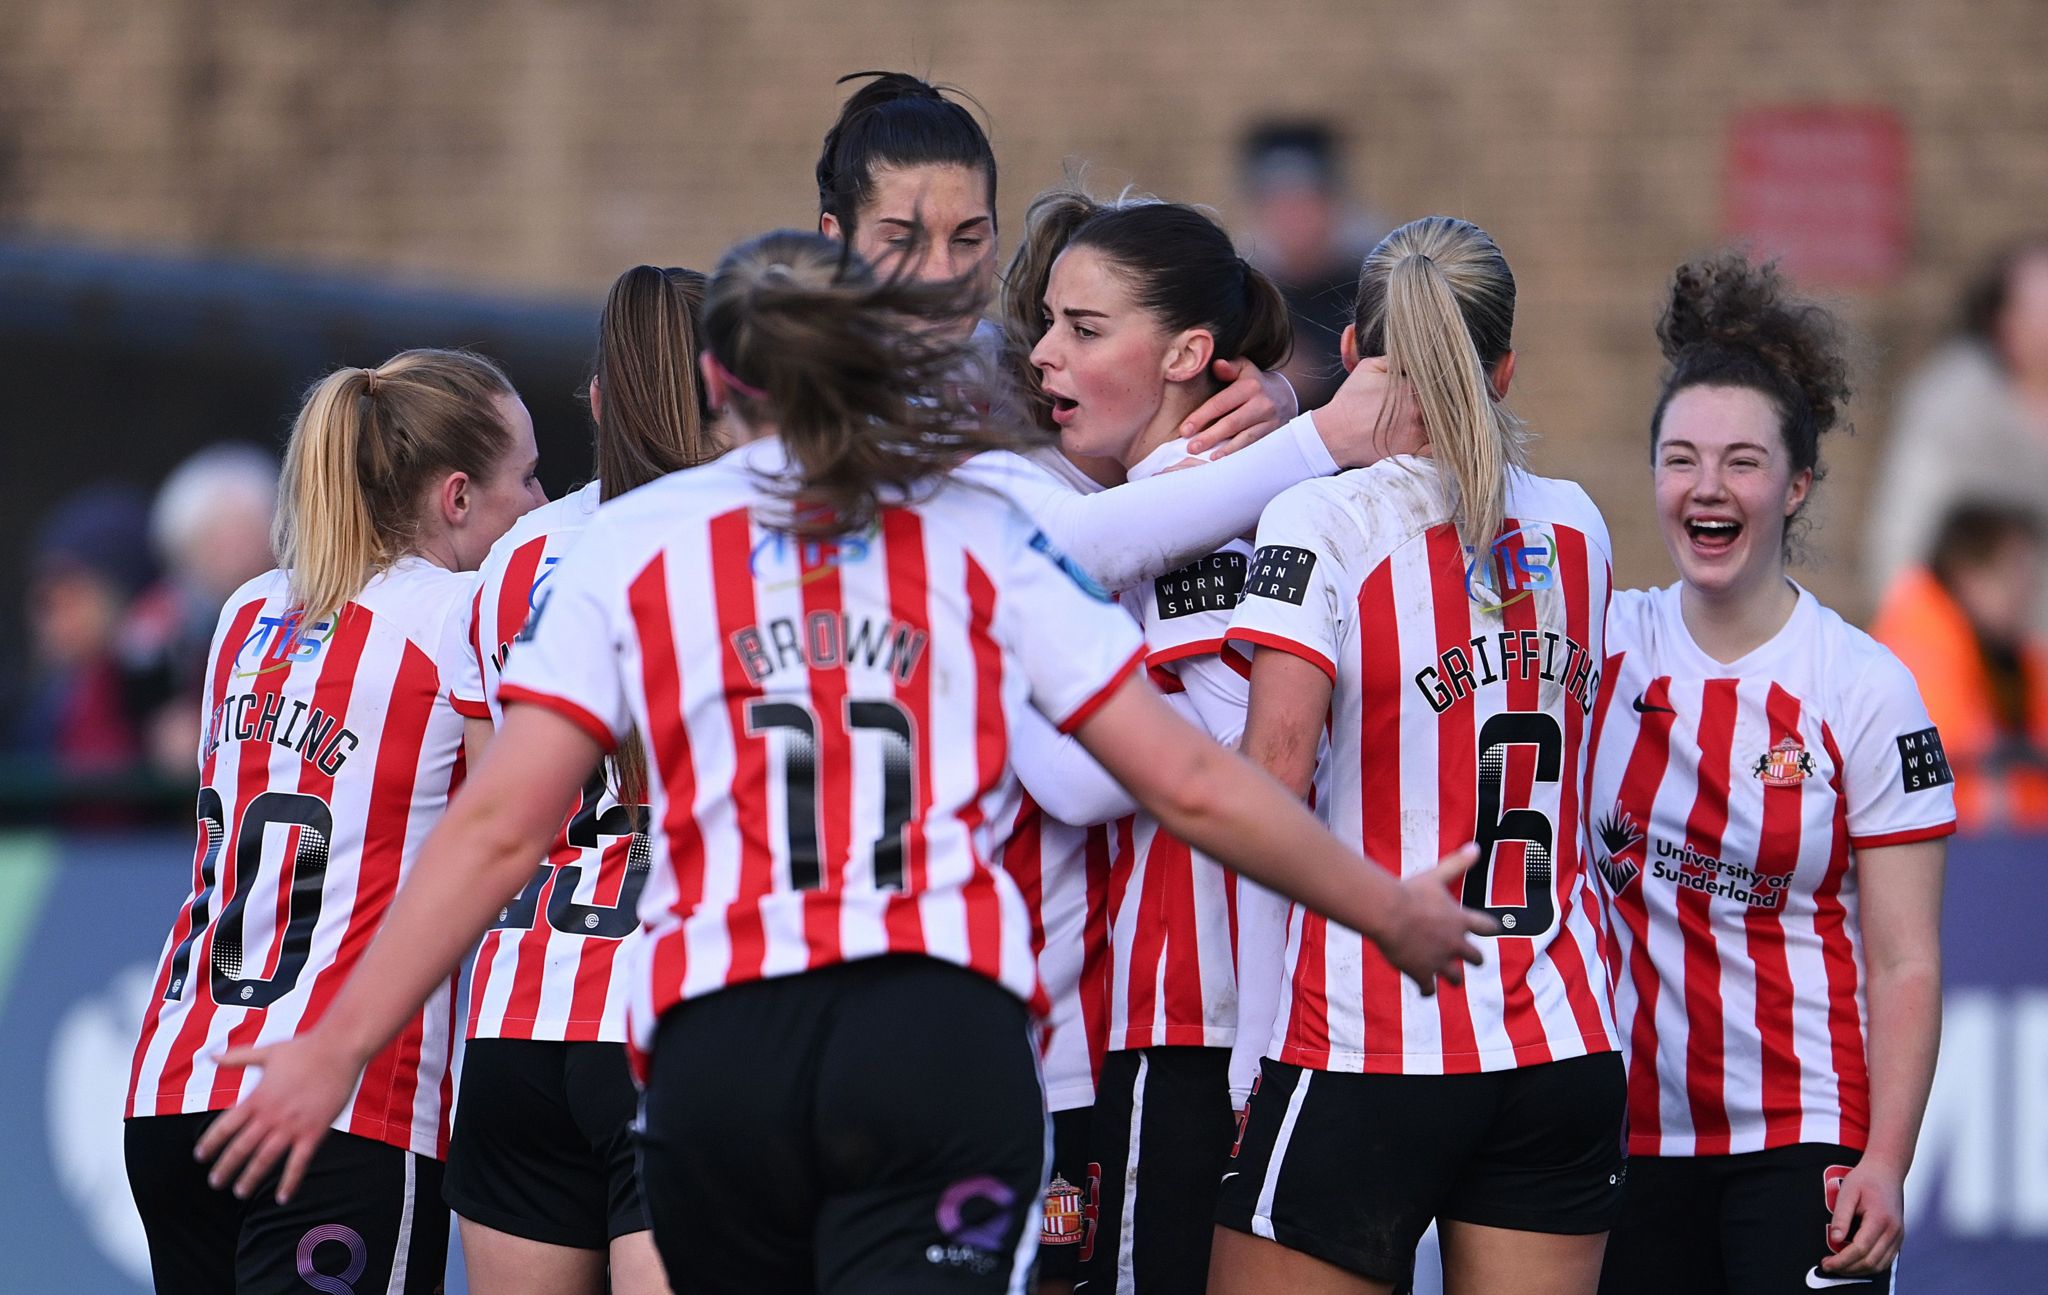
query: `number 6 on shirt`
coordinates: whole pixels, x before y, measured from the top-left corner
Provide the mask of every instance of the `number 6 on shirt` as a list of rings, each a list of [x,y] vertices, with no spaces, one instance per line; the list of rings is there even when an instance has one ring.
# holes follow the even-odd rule
[[[1543,810],[1527,806],[1503,809],[1501,804],[1510,748],[1521,746],[1536,748],[1535,784],[1559,782],[1565,740],[1558,720],[1548,712],[1511,710],[1489,717],[1480,728],[1477,742],[1478,772],[1476,818],[1472,838],[1480,849],[1480,859],[1463,877],[1462,903],[1497,918],[1503,928],[1494,935],[1529,938],[1547,935],[1557,922],[1554,869],[1555,823]],[[1506,842],[1523,844],[1524,898],[1520,905],[1491,904],[1496,847]]]

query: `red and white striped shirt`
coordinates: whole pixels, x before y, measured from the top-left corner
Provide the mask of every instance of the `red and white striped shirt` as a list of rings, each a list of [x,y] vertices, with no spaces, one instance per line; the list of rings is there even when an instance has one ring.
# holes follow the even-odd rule
[[[1041,1063],[1049,1110],[1057,1112],[1092,1105],[1108,1033],[1108,900],[1111,864],[1108,826],[1075,827],[1048,815],[1026,792],[1001,847],[999,861],[1018,886],[1031,913],[1041,980],[1050,1005]]]
[[[639,929],[637,903],[652,864],[648,837],[635,829],[634,809],[620,804],[601,773],[566,815],[564,825],[530,882],[482,939],[472,964],[467,1037],[623,1042],[631,959],[627,951]],[[470,619],[470,671],[451,688],[454,708],[464,716],[502,722],[496,691],[513,645],[561,559],[596,514],[602,496],[596,482],[526,514],[494,547],[483,565]]]
[[[211,1058],[225,1048],[284,1042],[319,1019],[373,937],[423,841],[462,778],[462,720],[447,703],[447,682],[461,662],[473,578],[409,557],[378,576],[334,617],[307,629],[294,610],[284,572],[252,579],[229,599],[213,640],[200,763],[199,831],[190,892],[168,937],[134,1058],[126,1114],[131,1117],[225,1110],[256,1085],[258,1071],[218,1069]],[[451,1099],[448,1069],[455,1008],[445,984],[368,1065],[334,1128],[427,1155],[445,1155]]]
[[[1801,590],[1793,615],[1771,640],[1733,663],[1716,662],[1697,646],[1682,621],[1679,587],[1617,593],[1609,618],[1608,662],[1598,708],[1588,808],[1601,891],[1610,916],[1606,952],[1618,1023],[1628,1057],[1630,1154],[1721,1156],[1813,1141],[1863,1147],[1870,1125],[1863,966],[1856,850],[1939,838],[1954,831],[1953,789],[1940,741],[1910,675],[1891,653]]]
[[[1119,1050],[1163,1046],[1230,1047],[1238,1024],[1237,963],[1238,877],[1166,830],[1149,814],[1142,811],[1115,824],[1110,902],[1110,1049]],[[1248,693],[1249,653],[1224,641],[1242,592],[1252,546],[1235,541],[1183,567],[1124,591],[1121,602],[1143,628],[1151,677],[1186,716],[1223,744],[1234,745],[1242,730]],[[1160,447],[1129,471],[1130,480],[1145,480],[1187,459],[1176,440]]]
[[[1424,1074],[1499,1070],[1614,1049],[1609,1005],[1599,983],[1600,916],[1584,866],[1580,799],[1612,565],[1602,516],[1578,486],[1514,471],[1508,475],[1505,524],[1484,555],[1468,555],[1448,517],[1444,486],[1433,460],[1405,456],[1289,490],[1268,507],[1231,639],[1304,657],[1333,679],[1328,754],[1316,771],[1316,808],[1335,834],[1399,876],[1416,876],[1469,840],[1479,840],[1483,855],[1464,880],[1465,903],[1494,913],[1505,928],[1460,987],[1444,984],[1426,998],[1364,937],[1296,907],[1288,920],[1290,988],[1267,1055],[1312,1069]]]
[[[1030,704],[1067,730],[1079,725],[1142,660],[1138,633],[1116,606],[1090,595],[1048,541],[998,495],[954,482],[884,511],[872,531],[827,542],[800,542],[767,525],[787,507],[773,492],[792,467],[772,438],[641,488],[604,507],[556,572],[508,669],[500,698],[554,709],[608,747],[631,727],[645,734],[650,749],[654,870],[640,900],[649,940],[628,1012],[633,1039],[644,1049],[661,1014],[676,1003],[740,983],[888,953],[920,953],[978,971],[1043,1009],[1026,908],[1011,877],[989,860],[1018,803],[1006,753],[1013,714]]]

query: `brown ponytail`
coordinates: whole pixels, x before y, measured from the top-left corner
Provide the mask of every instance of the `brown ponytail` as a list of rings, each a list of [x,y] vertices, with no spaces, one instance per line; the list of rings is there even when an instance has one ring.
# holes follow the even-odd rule
[[[782,526],[795,534],[827,536],[868,529],[885,499],[910,497],[974,452],[1023,445],[1022,432],[991,420],[977,406],[977,395],[988,390],[984,361],[969,339],[948,337],[975,292],[971,282],[917,283],[902,275],[880,282],[845,243],[816,234],[780,230],[743,243],[725,255],[706,295],[705,350],[730,376],[731,404],[749,424],[774,427],[797,470],[785,493],[794,507]]]
[[[1391,374],[1408,381],[1415,393],[1432,454],[1454,492],[1451,513],[1464,545],[1483,552],[1503,524],[1507,470],[1526,466],[1524,425],[1494,397],[1489,370],[1510,351],[1515,298],[1513,275],[1494,241],[1474,224],[1446,216],[1431,216],[1405,224],[1387,235],[1367,257],[1361,270],[1355,319],[1359,355],[1386,357]]]
[[[414,350],[398,354],[374,369],[342,368],[321,379],[308,392],[292,431],[283,465],[273,543],[288,574],[292,596],[310,626],[334,615],[378,573],[414,548],[423,494],[437,477],[457,471],[483,478],[509,449],[507,429],[494,401],[515,394],[510,382],[495,363],[462,351]]]
[[[599,389],[595,459],[602,497],[608,500],[666,474],[713,458],[718,449],[706,430],[709,419],[697,373],[701,311],[708,279],[698,271],[640,265],[627,270],[613,284],[602,315],[597,370]]]

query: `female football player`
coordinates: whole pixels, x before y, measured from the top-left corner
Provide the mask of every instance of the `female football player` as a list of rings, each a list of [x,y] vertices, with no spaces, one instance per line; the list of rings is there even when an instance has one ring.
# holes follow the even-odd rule
[[[1680,580],[1667,588],[1616,594],[1588,804],[1609,920],[1607,959],[1628,1066],[1629,1171],[1600,1289],[1759,1292],[1830,1287],[1885,1292],[1902,1237],[1902,1188],[1931,1086],[1940,1022],[1938,930],[1946,842],[1955,820],[1950,771],[1913,679],[1893,655],[1788,578],[1788,551],[1821,468],[1819,439],[1837,423],[1848,390],[1836,324],[1821,308],[1792,299],[1775,271],[1729,255],[1681,267],[1658,330],[1668,368],[1650,424],[1655,513]]]
[[[1217,1181],[1232,1133],[1228,1065],[1238,1012],[1235,962],[1238,880],[1165,830],[1154,816],[1141,814],[1118,822],[1107,880],[1108,985],[1104,1025],[1106,1050],[1086,1145],[1097,1209],[1081,1274],[1102,1290],[1201,1289],[1205,1281]],[[1269,281],[1237,256],[1228,236],[1210,217],[1185,205],[1138,199],[1102,205],[1075,191],[1053,191],[1033,202],[1024,246],[1013,266],[1006,315],[1020,352],[1029,344],[1028,390],[1059,436],[1061,450],[1104,487],[1156,477],[1188,459],[1177,426],[1214,391],[1213,356],[1236,353],[1265,368],[1285,358],[1292,336],[1285,302]],[[1123,601],[1145,631],[1151,677],[1215,740],[1234,746],[1243,725],[1249,655],[1223,643],[1252,552],[1243,540],[1233,540],[1123,594]]]
[[[1265,1049],[1242,1135],[1223,1182],[1213,1290],[1388,1291],[1408,1274],[1419,1236],[1436,1221],[1451,1293],[1504,1290],[1591,1295],[1620,1186],[1623,1076],[1599,969],[1598,912],[1580,849],[1580,790],[1599,670],[1611,558],[1603,518],[1578,486],[1527,472],[1522,427],[1503,405],[1513,374],[1514,277],[1493,239],[1468,221],[1429,216],[1392,231],[1364,261],[1354,321],[1340,340],[1347,364],[1375,355],[1411,382],[1423,419],[1416,452],[1286,492],[1267,509],[1230,638],[1255,647],[1245,752],[1315,806],[1335,832],[1404,877],[1430,869],[1444,841],[1476,838],[1482,857],[1461,884],[1464,904],[1499,921],[1483,962],[1459,988],[1425,999],[1360,935],[1297,906],[1286,921],[1283,995],[1269,1034],[1241,1025],[1242,1043]]]
[[[472,1286],[489,1293],[604,1292],[632,1295],[666,1290],[635,1176],[629,1128],[638,1100],[625,1060],[625,1005],[638,899],[649,874],[644,749],[636,737],[582,790],[528,883],[484,937],[471,967],[467,1037],[445,1184],[446,1199],[461,1220],[464,1263]],[[468,752],[473,760],[503,713],[496,696],[506,661],[556,567],[593,518],[601,502],[714,456],[716,448],[696,377],[697,323],[706,281],[698,272],[641,265],[614,282],[601,319],[597,366],[588,388],[595,431],[596,480],[526,515],[493,547],[481,570],[470,627],[472,669],[454,686],[454,707],[484,731]]]
[[[654,1235],[669,1270],[710,1291],[1020,1290],[1036,1245],[1046,1134],[1029,1013],[1038,990],[1028,914],[1008,873],[988,862],[1015,792],[1005,753],[1013,716],[1029,705],[1078,739],[1178,836],[1385,941],[1394,964],[1432,984],[1479,954],[1468,937],[1492,924],[1460,908],[1442,889],[1471,856],[1459,849],[1428,877],[1401,885],[1326,834],[1290,797],[1178,719],[1139,679],[1139,634],[1122,610],[1091,594],[1038,529],[996,495],[949,477],[960,454],[1009,439],[948,388],[964,344],[920,324],[958,311],[953,290],[873,277],[828,239],[782,232],[729,252],[707,295],[703,376],[737,448],[716,462],[644,487],[602,510],[559,571],[500,691],[507,719],[371,958],[311,1033],[279,1048],[230,1052],[224,1063],[265,1067],[263,1087],[202,1144],[216,1180],[252,1191],[283,1164],[275,1191],[287,1199],[357,1070],[527,879],[566,802],[627,731],[647,737],[654,871],[640,902],[649,927],[629,1013],[635,1045],[648,1060],[641,1166]]]
[[[285,455],[277,536],[281,568],[248,582],[226,602],[212,646],[191,891],[169,934],[134,1059],[127,1109],[126,1160],[160,1292],[302,1291],[308,1282],[427,1292],[440,1288],[448,1232],[439,1192],[448,1137],[453,1001],[445,973],[424,984],[323,1120],[339,1132],[306,1167],[305,1189],[290,1200],[209,1192],[193,1147],[255,1078],[219,1054],[289,1038],[325,1011],[382,924],[463,771],[463,719],[449,704],[450,683],[463,673],[473,571],[515,519],[542,502],[531,419],[502,371],[481,357],[457,351],[407,351],[373,368],[339,369],[310,389]]]

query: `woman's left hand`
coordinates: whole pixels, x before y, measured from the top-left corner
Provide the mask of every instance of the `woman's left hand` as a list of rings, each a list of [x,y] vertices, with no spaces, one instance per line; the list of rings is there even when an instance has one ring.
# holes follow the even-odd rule
[[[355,1087],[361,1067],[327,1048],[317,1029],[307,1035],[274,1046],[230,1049],[219,1059],[221,1068],[260,1067],[264,1073],[256,1088],[210,1125],[195,1147],[196,1159],[215,1161],[207,1179],[217,1189],[231,1185],[236,1198],[247,1199],[284,1158],[283,1173],[275,1193],[278,1204],[286,1203],[295,1193],[314,1154]]]
[[[1227,386],[1196,409],[1182,424],[1178,434],[1189,439],[1185,448],[1192,457],[1214,451],[1214,457],[1221,457],[1252,444],[1299,414],[1299,399],[1283,375],[1265,372],[1245,360],[1214,360],[1211,372]]]
[[[1903,1174],[1867,1157],[1850,1171],[1841,1186],[1828,1235],[1830,1245],[1839,1249],[1818,1266],[1824,1274],[1843,1277],[1868,1277],[1883,1271],[1895,1260],[1903,1240]]]

